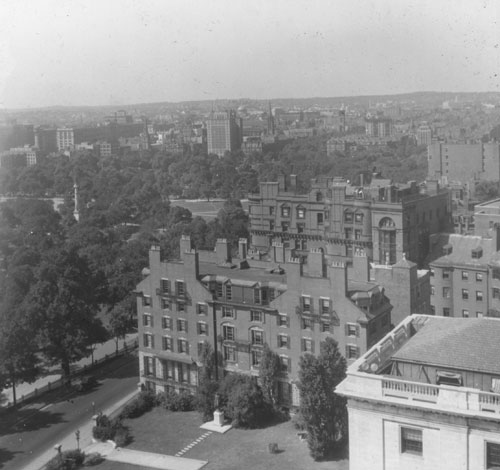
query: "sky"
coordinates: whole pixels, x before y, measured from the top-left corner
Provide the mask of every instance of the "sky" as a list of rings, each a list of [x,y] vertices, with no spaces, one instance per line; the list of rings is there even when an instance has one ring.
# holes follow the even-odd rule
[[[500,0],[33,0],[0,0],[0,108],[19,108],[64,105],[115,105],[167,101],[325,97],[405,93],[419,91],[500,91]]]

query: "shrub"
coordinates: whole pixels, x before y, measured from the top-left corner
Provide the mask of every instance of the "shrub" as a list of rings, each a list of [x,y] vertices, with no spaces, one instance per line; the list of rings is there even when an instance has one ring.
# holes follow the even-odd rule
[[[121,418],[135,418],[140,416],[151,409],[158,404],[158,399],[155,393],[150,391],[142,391],[135,399],[125,406],[120,415]]]
[[[85,455],[82,451],[77,449],[72,450],[64,451],[60,454],[62,455],[57,455],[50,460],[46,465],[45,470],[75,470],[82,465]]]
[[[123,447],[130,443],[131,439],[130,432],[129,433],[129,429],[122,425],[121,427],[117,428],[115,433],[114,440],[115,443],[117,447]]]
[[[130,440],[128,429],[124,426],[120,417],[111,421],[106,415],[101,414],[97,417],[96,426],[93,427],[93,437],[101,441],[113,440],[116,441],[118,435],[119,436],[120,442],[119,446],[125,446]]]
[[[92,466],[100,464],[104,459],[98,452],[94,452],[96,453],[91,453],[85,456],[83,463],[83,466]]]
[[[192,411],[194,408],[194,397],[187,392],[177,393],[173,391],[169,391],[163,393],[159,395],[159,402],[166,410],[171,411]]]

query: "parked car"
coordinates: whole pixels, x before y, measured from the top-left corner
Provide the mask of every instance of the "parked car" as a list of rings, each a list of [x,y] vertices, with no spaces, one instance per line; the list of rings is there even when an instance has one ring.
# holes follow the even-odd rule
[[[87,375],[89,376],[83,376],[76,379],[75,379],[73,384],[74,388],[78,391],[85,391],[91,389],[97,385],[98,383],[97,379],[93,376],[91,375]]]

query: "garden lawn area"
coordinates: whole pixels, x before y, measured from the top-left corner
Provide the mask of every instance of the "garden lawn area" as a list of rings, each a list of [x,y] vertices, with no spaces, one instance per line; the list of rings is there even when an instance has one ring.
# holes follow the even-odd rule
[[[345,457],[322,462],[314,462],[310,456],[306,441],[300,440],[291,421],[259,429],[250,430],[232,429],[224,434],[213,433],[185,453],[182,457],[209,461],[203,470],[242,469],[309,470],[348,470],[348,461]],[[126,448],[165,454],[174,455],[208,431],[198,428],[203,423],[198,412],[170,412],[158,407],[138,418],[125,420],[125,424],[129,426],[133,441]],[[145,470],[149,468],[106,461],[95,467],[98,470]],[[268,443],[277,442],[280,452],[272,455],[268,449]]]

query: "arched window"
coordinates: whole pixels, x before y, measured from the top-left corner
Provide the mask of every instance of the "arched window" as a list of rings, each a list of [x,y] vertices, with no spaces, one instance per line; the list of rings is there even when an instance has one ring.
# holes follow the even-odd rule
[[[347,223],[352,223],[353,221],[353,212],[350,210],[348,209],[344,211],[344,222]]]

